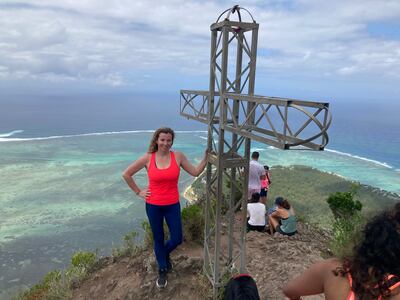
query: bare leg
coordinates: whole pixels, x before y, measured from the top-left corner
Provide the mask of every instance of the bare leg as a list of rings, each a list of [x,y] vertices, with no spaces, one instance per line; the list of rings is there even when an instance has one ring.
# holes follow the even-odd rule
[[[276,228],[279,224],[279,220],[271,216],[268,216],[270,231],[272,235],[276,230]]]
[[[270,215],[269,217],[268,215],[268,229],[270,234],[272,235],[274,230],[272,226],[271,219]]]

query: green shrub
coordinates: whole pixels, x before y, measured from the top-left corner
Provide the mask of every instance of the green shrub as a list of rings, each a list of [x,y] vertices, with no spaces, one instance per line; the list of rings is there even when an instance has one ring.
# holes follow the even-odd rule
[[[204,218],[203,209],[201,205],[197,204],[193,204],[182,209],[182,219],[183,235],[185,240],[189,241],[202,242],[204,237]]]
[[[144,231],[144,236],[143,243],[144,247],[149,248],[151,248],[153,245],[153,236],[151,228],[149,222],[146,220],[144,220],[141,225],[141,226]]]
[[[28,290],[23,292],[15,297],[14,299],[44,299],[48,293],[50,288],[56,284],[60,282],[62,275],[61,271],[57,270],[53,270],[55,271],[48,272],[41,281],[37,284],[33,286]]]
[[[87,251],[78,251],[72,256],[71,261],[71,265],[74,267],[78,267],[87,270],[91,268],[94,264],[96,261],[96,253]]]
[[[72,296],[72,292],[71,287],[82,282],[82,280],[86,279],[89,273],[90,268],[92,268],[96,261],[97,256],[95,252],[79,251],[74,254],[71,259],[71,266],[64,272],[57,270],[47,273],[42,280],[42,281],[20,294],[15,299],[33,300],[34,299],[70,299]]]
[[[129,256],[135,253],[137,249],[136,240],[138,233],[134,230],[124,235],[124,248]]]
[[[360,201],[353,199],[357,192],[358,188],[357,186],[353,185],[350,192],[338,192],[330,194],[327,200],[327,202],[335,218],[346,218],[351,217],[361,211],[362,205]]]
[[[361,231],[362,225],[364,224],[364,220],[361,215],[357,214],[350,218],[339,218],[335,219],[332,223],[332,238],[329,244],[331,250],[334,256],[339,257],[345,257],[350,255],[353,247],[358,239],[358,235]]]
[[[124,256],[131,256],[135,255],[140,248],[140,246],[138,246],[137,241],[138,234],[137,232],[133,230],[123,236],[123,246],[119,248],[113,248],[112,251],[112,258],[116,258]]]
[[[235,206],[237,202],[241,201],[243,194],[243,190],[242,181],[239,177],[239,179],[236,179],[236,184],[233,185],[234,189],[234,200]],[[230,195],[232,183],[231,179],[228,177],[224,177],[226,181],[225,185],[226,185],[227,190],[224,191],[224,194],[226,194],[226,197],[230,197]]]
[[[47,288],[49,287],[52,282],[59,282],[61,279],[62,275],[61,271],[57,270],[53,270],[55,271],[48,272],[43,279],[42,284]]]
[[[329,195],[327,201],[334,216],[334,219],[332,223],[332,238],[330,242],[330,247],[334,255],[340,257],[346,256],[349,254],[364,221],[364,220],[361,214],[362,205],[360,201],[353,199],[357,191],[357,187],[353,186],[350,192],[336,192]]]

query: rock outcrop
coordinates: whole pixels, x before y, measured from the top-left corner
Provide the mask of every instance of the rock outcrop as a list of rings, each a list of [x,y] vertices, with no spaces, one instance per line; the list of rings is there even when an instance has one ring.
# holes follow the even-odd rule
[[[90,278],[74,289],[73,299],[164,299],[209,299],[212,294],[210,284],[202,273],[202,246],[194,243],[184,243],[177,250],[173,252],[172,259],[174,267],[172,271],[168,276],[168,286],[162,290],[158,290],[154,283],[157,277],[157,268],[152,250],[143,250],[133,257],[123,257],[115,261],[111,258],[106,258],[101,261],[99,269],[92,273]],[[273,236],[266,233],[252,232],[247,233],[247,265],[248,271],[256,280],[261,299],[284,299],[280,287],[289,280],[302,272],[312,263],[322,259],[322,254],[328,251],[327,247],[328,233],[305,224],[299,223],[299,234],[292,237],[288,237],[277,234]],[[305,299],[323,299],[322,296],[305,297]]]

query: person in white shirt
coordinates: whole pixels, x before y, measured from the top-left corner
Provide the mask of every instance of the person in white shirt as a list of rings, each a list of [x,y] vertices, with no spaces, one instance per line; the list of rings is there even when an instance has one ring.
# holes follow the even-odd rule
[[[248,199],[251,199],[253,193],[260,193],[261,189],[261,180],[264,180],[266,177],[264,167],[258,161],[259,156],[259,152],[255,151],[254,151],[251,156],[251,160],[249,164],[249,172],[248,193]]]
[[[247,231],[254,230],[258,231],[263,232],[265,231],[266,219],[266,208],[264,204],[259,202],[260,200],[260,194],[258,193],[253,193],[251,198],[250,203],[247,204],[247,218],[248,216],[247,225]]]

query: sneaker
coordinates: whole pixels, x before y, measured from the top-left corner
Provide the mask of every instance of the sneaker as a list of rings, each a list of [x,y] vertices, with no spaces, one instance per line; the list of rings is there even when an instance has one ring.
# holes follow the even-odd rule
[[[167,260],[166,258],[167,264],[167,272],[173,271],[172,270],[173,266],[171,260],[170,261],[170,257],[171,256],[167,255]]]
[[[159,273],[159,275],[156,281],[156,286],[161,289],[166,287],[167,285],[167,270],[160,270]]]

